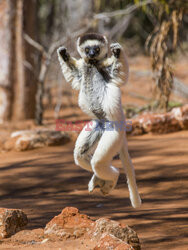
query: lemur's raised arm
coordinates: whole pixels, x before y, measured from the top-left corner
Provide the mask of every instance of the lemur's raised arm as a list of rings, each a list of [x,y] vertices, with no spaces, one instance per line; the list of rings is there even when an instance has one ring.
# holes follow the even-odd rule
[[[59,61],[61,66],[62,71],[67,82],[71,82],[73,88],[79,90],[80,87],[82,74],[81,75],[80,65],[79,65],[81,60],[82,59],[78,60],[73,57],[71,57],[66,48],[62,46],[63,47],[58,48],[57,52]]]
[[[112,78],[112,82],[119,87],[126,84],[128,80],[129,74],[129,68],[127,59],[122,47],[119,43],[112,43],[110,46],[111,53],[111,57],[110,57],[103,61],[102,65],[104,66],[111,76]]]

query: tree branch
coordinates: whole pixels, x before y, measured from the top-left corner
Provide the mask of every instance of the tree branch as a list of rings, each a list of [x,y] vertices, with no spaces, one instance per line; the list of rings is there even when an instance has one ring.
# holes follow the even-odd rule
[[[134,16],[131,14],[129,15],[124,17],[117,22],[112,28],[109,33],[109,37],[112,38],[113,38],[117,33],[118,37],[122,37],[120,36],[125,32],[128,27],[130,23],[131,19]]]
[[[29,44],[35,48],[41,53],[41,57],[42,59],[40,65],[39,75],[37,76],[38,80],[37,88],[36,101],[36,123],[41,126],[43,119],[43,114],[44,110],[42,101],[44,93],[44,84],[49,67],[53,54],[59,46],[68,42],[69,39],[73,39],[77,37],[83,33],[87,31],[91,24],[89,23],[87,26],[71,34],[70,37],[64,37],[52,43],[48,50],[47,50],[40,44],[32,39],[29,35],[25,34],[24,33],[24,38]]]
[[[121,10],[119,10],[111,12],[105,12],[94,15],[94,19],[101,19],[110,18],[115,16],[124,15],[128,15],[130,14],[137,9],[141,7],[152,3],[154,1],[150,0],[147,0],[143,2],[139,2],[138,4],[134,4],[125,9]]]
[[[60,39],[53,43],[52,44],[49,49],[48,52],[49,55],[52,56],[56,49],[60,46],[68,41],[68,39],[73,39],[77,37],[83,33],[85,33],[88,29],[90,25],[87,26],[71,34],[70,38],[63,38]]]
[[[29,35],[25,34],[24,33],[24,38],[29,44],[35,48],[40,52],[42,53],[46,52],[43,46],[31,38]]]

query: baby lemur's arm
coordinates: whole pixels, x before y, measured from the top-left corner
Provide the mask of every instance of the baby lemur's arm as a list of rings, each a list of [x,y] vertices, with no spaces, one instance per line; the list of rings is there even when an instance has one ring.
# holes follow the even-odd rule
[[[127,82],[129,74],[129,69],[127,60],[125,54],[122,49],[121,45],[118,43],[114,43],[110,45],[110,49],[112,54],[111,57],[110,57],[105,60],[104,59],[103,65],[109,73],[112,78],[114,84],[118,85],[116,86],[121,86],[125,84]]]
[[[71,82],[73,88],[79,90],[80,86],[81,76],[81,71],[79,70],[79,66],[80,60],[78,60],[70,56],[70,55],[65,47],[61,47],[57,50],[58,56],[58,57],[62,70],[62,71],[67,82]]]

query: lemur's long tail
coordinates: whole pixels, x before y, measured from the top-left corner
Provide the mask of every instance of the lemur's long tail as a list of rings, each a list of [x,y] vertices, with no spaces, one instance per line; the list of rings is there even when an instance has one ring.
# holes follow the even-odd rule
[[[130,157],[128,151],[127,147],[127,143],[126,138],[123,146],[120,152],[120,158],[122,162],[123,167],[126,173],[128,186],[130,197],[131,203],[134,208],[136,208],[140,207],[141,203],[141,199],[138,192],[137,187],[136,181],[134,168]]]

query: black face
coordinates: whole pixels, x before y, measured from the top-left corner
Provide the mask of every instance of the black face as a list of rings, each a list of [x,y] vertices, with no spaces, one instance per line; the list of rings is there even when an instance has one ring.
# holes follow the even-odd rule
[[[85,48],[85,52],[87,56],[87,57],[92,58],[90,59],[94,58],[100,54],[100,47],[98,46],[89,46]]]

